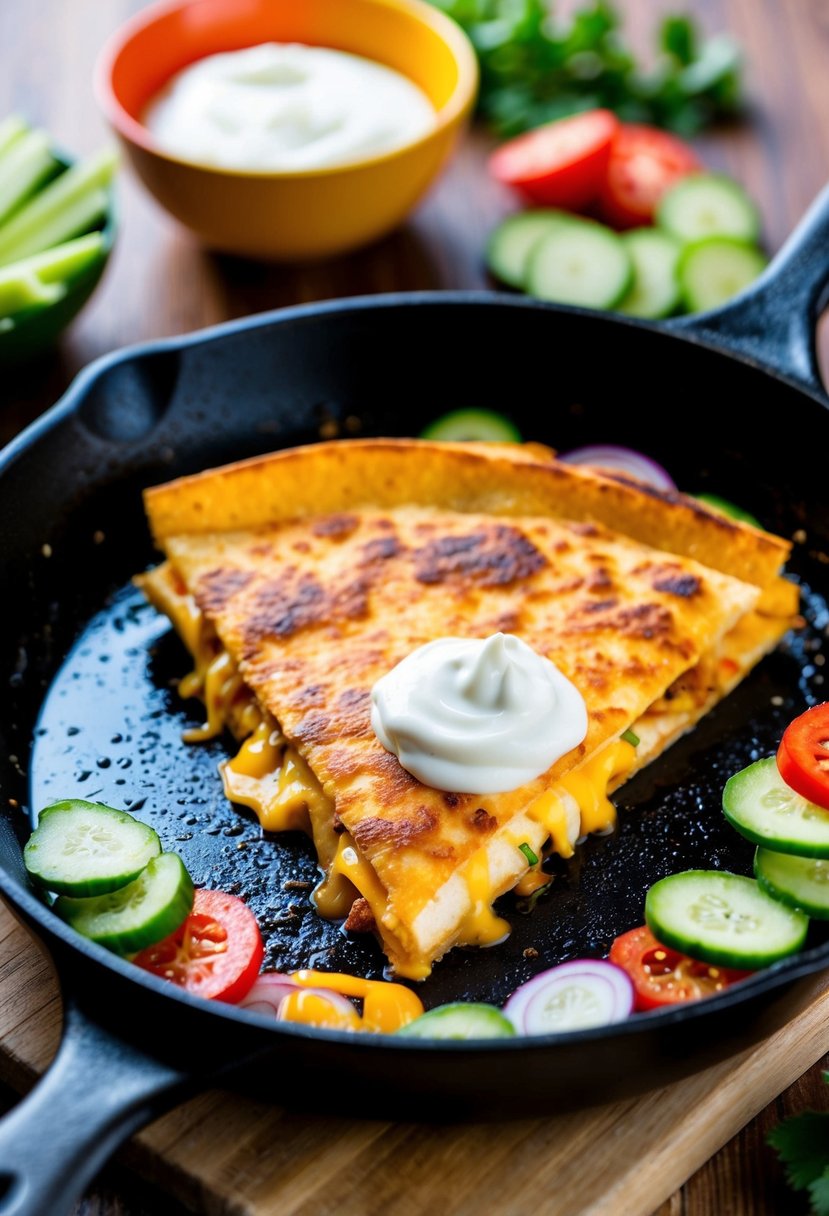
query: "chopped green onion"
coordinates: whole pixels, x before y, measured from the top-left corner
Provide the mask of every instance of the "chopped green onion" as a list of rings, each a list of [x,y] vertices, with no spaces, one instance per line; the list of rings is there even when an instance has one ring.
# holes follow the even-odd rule
[[[630,744],[634,747],[638,746],[640,742],[640,739],[630,728],[621,734],[621,740]]]
[[[529,865],[533,866],[538,864],[539,859],[538,857],[527,842],[524,842],[518,845],[519,850],[523,853]]]
[[[538,888],[528,897],[517,901],[516,906],[517,910],[523,914],[529,914],[533,911],[538,899],[548,891],[552,885],[552,878],[548,883]]]

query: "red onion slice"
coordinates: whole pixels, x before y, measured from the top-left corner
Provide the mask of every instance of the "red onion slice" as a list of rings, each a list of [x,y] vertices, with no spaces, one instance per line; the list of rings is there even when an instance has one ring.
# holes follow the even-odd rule
[[[504,1013],[519,1033],[530,1035],[549,1034],[600,1026],[624,1020],[633,1011],[634,991],[628,975],[615,965],[601,960],[581,959],[572,961],[542,972],[516,990],[505,1005]]]
[[[239,1007],[265,1016],[278,1017],[279,1006],[284,998],[291,993],[299,990],[300,986],[287,975],[275,972],[263,972],[256,980],[247,994],[239,1003]]]
[[[592,445],[574,449],[557,457],[560,461],[575,465],[585,465],[627,473],[661,490],[676,490],[676,485],[666,470],[651,458],[635,450],[615,445]]]

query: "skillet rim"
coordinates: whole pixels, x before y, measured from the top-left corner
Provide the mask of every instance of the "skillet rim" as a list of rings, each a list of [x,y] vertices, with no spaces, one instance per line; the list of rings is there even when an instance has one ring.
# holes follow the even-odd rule
[[[0,894],[42,931],[47,944],[57,940],[61,952],[76,953],[163,998],[171,999],[202,1016],[217,1016],[224,1021],[276,1033],[280,1037],[345,1043],[364,1051],[380,1050],[474,1054],[565,1048],[575,1044],[670,1029],[676,1025],[707,1019],[829,967],[829,941],[771,965],[713,998],[636,1014],[622,1021],[590,1029],[508,1039],[426,1040],[315,1029],[292,1023],[277,1023],[233,1005],[204,1001],[146,972],[79,935],[52,913],[51,909],[0,867]],[[186,333],[121,347],[94,360],[77,374],[61,398],[0,450],[0,477],[56,426],[78,413],[87,394],[110,368],[167,351],[183,351],[241,333],[297,321],[304,322],[351,312],[430,307],[505,307],[579,318],[618,328],[638,329],[705,350],[757,371],[827,409],[827,398],[788,374],[714,339],[712,334],[589,309],[556,304],[508,293],[480,290],[381,293],[321,301],[270,310]],[[60,977],[65,984],[67,970],[61,956]]]

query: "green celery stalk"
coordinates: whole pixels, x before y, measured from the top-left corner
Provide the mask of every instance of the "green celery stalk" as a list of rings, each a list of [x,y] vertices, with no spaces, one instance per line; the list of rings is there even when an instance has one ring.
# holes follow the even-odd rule
[[[111,181],[117,162],[115,150],[108,149],[93,157],[70,167],[41,191],[7,222],[0,224],[0,265],[8,262],[10,258],[19,258],[44,248],[43,237],[54,240],[54,233],[61,230],[60,217],[79,205],[85,197],[103,189]]]
[[[29,129],[23,119],[17,115],[10,115],[0,123],[0,159],[7,152],[14,142]]]
[[[85,269],[101,254],[105,246],[105,239],[99,231],[64,243],[49,250],[0,268],[0,318],[36,305],[53,303],[65,294],[67,281]]]
[[[80,234],[87,233],[97,224],[106,213],[110,198],[104,188],[98,188],[89,192],[80,194],[63,209],[56,211],[25,238],[15,242],[12,248],[0,253],[0,267],[51,248]]]
[[[12,141],[11,145],[0,160],[0,224],[54,171],[57,162],[51,151],[49,135],[44,131],[37,130],[25,134]]]

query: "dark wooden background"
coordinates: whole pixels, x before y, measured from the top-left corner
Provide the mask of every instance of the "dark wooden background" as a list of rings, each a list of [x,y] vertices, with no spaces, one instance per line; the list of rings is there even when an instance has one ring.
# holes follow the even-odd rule
[[[125,344],[182,332],[278,306],[339,296],[433,288],[489,288],[480,253],[485,234],[512,205],[508,196],[489,183],[481,165],[490,140],[477,130],[466,141],[447,172],[404,229],[370,248],[329,262],[301,267],[264,267],[204,252],[146,197],[126,171],[119,182],[121,225],[117,247],[101,288],[55,352],[22,371],[0,370],[0,442],[4,442],[62,394],[76,372],[92,359]],[[747,53],[750,103],[746,119],[695,141],[709,164],[736,174],[761,205],[768,249],[775,250],[829,176],[829,0],[671,0],[618,0],[632,43],[644,52],[659,13],[691,10],[709,33],[726,28],[740,39]],[[0,116],[13,110],[47,126],[67,149],[88,154],[108,138],[92,98],[91,71],[98,47],[126,16],[142,6],[137,0],[0,0]],[[785,1188],[774,1154],[764,1144],[765,1135],[779,1118],[808,1106],[826,1109],[829,1104],[817,1064],[701,1169],[655,1216],[754,1216],[807,1211],[804,1204]],[[183,1210],[113,1166],[78,1207],[78,1216],[178,1216]],[[825,366],[829,365],[829,334],[821,335]]]

